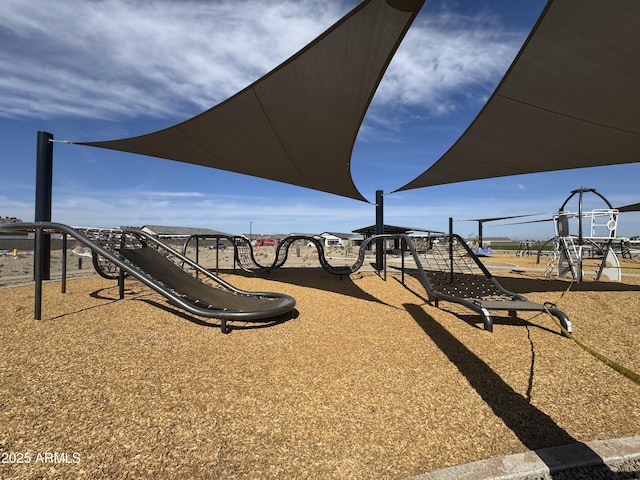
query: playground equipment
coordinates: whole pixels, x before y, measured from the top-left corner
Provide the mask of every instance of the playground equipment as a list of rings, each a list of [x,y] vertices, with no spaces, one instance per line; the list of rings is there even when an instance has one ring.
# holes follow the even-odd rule
[[[229,237],[222,235],[192,235],[185,243],[183,254],[191,242],[197,242],[204,239],[223,239],[234,242],[236,260],[243,270],[251,272],[266,272],[285,264],[289,247],[296,241],[301,240],[305,243],[311,243],[317,248],[321,266],[330,273],[341,275],[347,275],[356,271],[363,265],[367,246],[379,239],[392,239],[398,241],[401,253],[403,280],[405,270],[404,253],[408,251],[415,263],[418,279],[428,293],[429,300],[438,308],[440,300],[460,304],[476,312],[482,316],[484,328],[488,331],[493,331],[493,320],[490,311],[506,311],[515,318],[518,311],[528,311],[547,312],[558,318],[562,327],[570,334],[572,327],[569,318],[552,303],[539,304],[529,301],[525,296],[505,290],[484,265],[476,254],[459,235],[452,234],[432,235],[426,243],[424,253],[418,254],[410,237],[404,234],[382,234],[373,236],[364,241],[360,248],[357,261],[352,265],[341,267],[331,266],[326,260],[321,242],[313,237],[303,236],[291,236],[283,238],[276,247],[275,259],[271,265],[260,265],[255,259],[250,243],[243,237]],[[386,255],[383,267],[386,275]]]
[[[429,294],[429,298],[437,308],[440,300],[460,304],[482,315],[485,330],[493,331],[493,320],[489,311],[507,311],[512,317],[516,317],[518,311],[528,311],[547,312],[556,317],[564,330],[571,333],[573,327],[568,317],[552,303],[541,304],[529,301],[525,296],[506,290],[490,272],[460,235],[450,233],[439,238],[431,244],[431,248],[424,254],[424,266],[417,261],[422,282]]]
[[[271,264],[265,265],[260,263],[255,257],[251,243],[245,236],[230,236],[222,234],[196,234],[188,237],[185,242],[182,251],[185,256],[190,243],[194,242],[196,246],[196,263],[198,252],[198,245],[201,240],[213,240],[217,242],[224,240],[233,245],[235,262],[241,269],[250,273],[265,273],[282,267],[287,260],[290,247],[299,241],[307,245],[312,245],[317,249],[319,263],[324,270],[335,275],[348,275],[360,269],[364,263],[365,255],[365,250],[361,247],[357,258],[353,265],[343,266],[334,266],[326,258],[322,242],[317,237],[301,235],[292,235],[285,237],[275,245],[275,257]]]
[[[268,292],[248,292],[236,288],[154,237],[138,229],[129,228],[115,229],[79,229],[53,222],[36,222],[2,225],[0,229],[16,230],[26,232],[35,232],[36,237],[34,259],[35,295],[34,318],[41,319],[42,281],[41,263],[42,253],[37,237],[55,232],[75,238],[78,242],[92,250],[97,271],[108,278],[118,278],[120,299],[124,298],[124,284],[125,274],[138,280],[169,300],[170,303],[195,315],[219,319],[222,333],[228,333],[228,321],[251,321],[269,319],[291,312],[295,306],[295,298],[285,294]],[[66,249],[63,249],[63,293],[65,279]]]
[[[520,241],[519,244],[518,248],[516,252],[516,256],[529,256],[531,255],[532,243],[529,239],[524,241]]]
[[[595,280],[600,280],[603,275],[614,281],[621,281],[621,270],[619,260],[613,248],[614,241],[622,241],[616,237],[618,222],[618,212],[604,196],[592,188],[582,187],[572,191],[553,218],[555,230],[555,237],[546,242],[538,251],[538,262],[544,247],[553,241],[553,250],[548,260],[545,274],[549,279],[555,267],[559,278],[565,278],[569,273],[576,282],[582,282],[584,274],[583,267],[586,259],[592,259],[597,261]],[[597,208],[586,211],[583,204],[585,194],[593,194],[604,202],[607,208]],[[570,211],[566,209],[570,201],[577,196],[577,211]]]
[[[10,226],[0,225],[0,230],[7,229],[36,232],[36,246],[34,262],[35,294],[34,318],[40,319],[41,307],[42,275],[40,269],[42,254],[37,238],[46,233],[60,232],[65,236],[70,235],[94,252],[95,266],[105,277],[118,277],[120,298],[124,298],[124,280],[126,275],[135,278],[166,298],[174,305],[196,315],[221,319],[221,332],[228,332],[227,321],[234,320],[248,321],[271,318],[290,312],[295,307],[295,299],[285,294],[262,292],[248,292],[237,289],[184,255],[143,231],[131,228],[113,229],[79,229],[51,222],[36,222]],[[425,252],[419,256],[409,236],[405,234],[383,234],[370,237],[361,245],[358,259],[353,266],[333,267],[321,261],[323,268],[335,274],[347,274],[358,270],[362,265],[365,251],[368,245],[379,240],[393,239],[400,242],[402,282],[405,274],[405,252],[409,252],[415,263],[418,279],[427,292],[430,300],[437,308],[442,300],[462,305],[482,315],[485,330],[493,331],[493,319],[489,311],[507,311],[515,317],[518,311],[530,311],[547,312],[557,317],[564,331],[571,332],[571,323],[566,315],[551,303],[540,304],[530,301],[525,297],[504,289],[460,236],[451,233],[431,238]],[[289,246],[297,240],[312,241],[320,253],[324,252],[321,243],[306,236],[292,236],[284,239],[278,246],[285,253],[277,256],[272,266],[276,268],[284,263]],[[377,265],[386,273],[386,254],[381,265]],[[105,270],[106,263],[112,263],[112,268]],[[63,251],[63,266],[66,260],[66,251]],[[63,270],[63,293],[65,275]]]

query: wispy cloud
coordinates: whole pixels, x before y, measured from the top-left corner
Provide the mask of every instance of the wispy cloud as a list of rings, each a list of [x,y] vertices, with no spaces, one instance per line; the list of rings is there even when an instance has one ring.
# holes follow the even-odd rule
[[[483,13],[470,17],[443,10],[419,17],[411,28],[389,66],[375,96],[360,133],[360,138],[365,139],[374,134],[378,137],[381,131],[389,136],[389,141],[393,141],[392,132],[400,132],[409,122],[421,122],[450,115],[465,109],[476,111],[486,102],[514,58],[525,37],[525,32],[507,29],[493,16]]]
[[[339,2],[234,0],[207,2],[197,0],[142,2],[127,0],[102,0],[96,1],[66,0],[53,6],[43,0],[30,1],[6,0],[0,18],[0,37],[4,47],[0,56],[0,89],[5,93],[0,100],[0,114],[9,117],[27,117],[43,115],[58,116],[73,115],[106,118],[120,117],[181,115],[207,108],[233,94],[281,62],[318,35],[349,9]]]
[[[184,117],[206,109],[229,97],[275,67],[316,37],[348,11],[357,2],[313,0],[292,1],[228,0],[209,2],[198,0],[141,2],[130,0],[66,0],[53,6],[43,0],[5,0],[0,18],[0,39],[4,47],[0,53],[0,116],[12,118],[57,117],[74,116],[109,119],[145,116],[158,117]],[[376,97],[375,106],[420,106],[432,115],[440,115],[455,109],[465,85],[484,86],[479,95],[487,95],[517,50],[517,40],[493,19],[482,15],[471,18],[453,15],[445,11],[419,18],[394,59]],[[385,117],[374,112],[372,118],[382,122]],[[480,102],[482,98],[470,98],[469,102]]]
[[[337,197],[328,197],[322,194],[307,196],[277,196],[216,194],[200,192],[145,191],[128,188],[92,191],[58,190],[54,204],[54,218],[64,223],[79,226],[116,227],[122,225],[179,225],[210,228],[235,233],[247,232],[252,221],[256,232],[271,233],[338,231],[350,232],[352,229],[372,224],[375,216],[375,206]],[[462,197],[456,201],[446,200],[446,209],[439,199],[427,204],[398,196],[390,195],[385,202],[385,222],[394,225],[445,230],[450,216],[456,220],[486,217],[489,210],[494,216],[530,213],[530,203],[525,198],[506,203],[502,200],[489,198],[480,205],[472,204]],[[100,225],[96,225],[96,212],[100,212]],[[470,224],[470,232],[476,228]]]
[[[466,103],[483,104],[514,57],[522,41],[523,32],[506,31],[494,16],[482,14],[471,17],[442,11],[436,14],[422,17],[413,25],[392,61],[376,96],[376,104],[392,104],[408,106],[422,106],[433,115],[441,115],[459,108]],[[460,102],[460,95],[473,90],[473,96],[468,97],[466,102]]]
[[[86,192],[78,191],[61,191],[57,192],[53,215],[58,221],[78,226],[116,227],[122,225],[142,225],[147,224],[180,225],[211,228],[236,233],[248,230],[249,222],[253,222],[257,231],[284,233],[281,230],[317,232],[339,225],[349,225],[348,230],[369,221],[373,211],[370,205],[337,198],[325,199],[321,204],[308,198],[241,195],[223,195],[194,192],[183,192],[139,191],[128,189]],[[96,211],[100,212],[100,225],[96,225]]]

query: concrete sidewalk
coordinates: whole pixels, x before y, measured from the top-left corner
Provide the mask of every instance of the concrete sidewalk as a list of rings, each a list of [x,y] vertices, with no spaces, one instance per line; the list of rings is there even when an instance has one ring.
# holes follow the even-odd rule
[[[630,437],[573,444],[548,448],[484,460],[450,467],[409,477],[404,480],[521,480],[535,478],[542,478],[547,475],[575,468],[601,467],[604,465],[613,466],[626,462],[640,461],[640,436]],[[624,478],[640,478],[640,470],[637,476]]]

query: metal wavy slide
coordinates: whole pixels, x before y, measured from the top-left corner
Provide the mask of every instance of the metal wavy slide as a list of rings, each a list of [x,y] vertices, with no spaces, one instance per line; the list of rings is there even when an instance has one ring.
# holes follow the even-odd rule
[[[199,234],[188,237],[184,244],[182,252],[186,256],[187,249],[192,240],[227,240],[234,248],[234,258],[237,264],[241,269],[250,273],[265,273],[280,268],[286,263],[290,247],[297,241],[312,243],[317,250],[319,263],[324,270],[335,275],[348,275],[355,272],[361,268],[365,259],[365,248],[360,248],[358,256],[354,264],[345,266],[335,266],[330,264],[325,255],[322,242],[313,236],[303,235],[291,235],[283,238],[275,247],[276,251],[274,260],[268,265],[261,264],[255,257],[251,243],[245,236],[232,236],[221,234]]]
[[[57,233],[74,238],[80,243],[118,267],[121,272],[118,276],[120,284],[120,298],[124,297],[124,278],[126,274],[140,281],[167,299],[174,305],[196,315],[220,320],[222,333],[229,333],[227,321],[237,320],[244,321],[262,320],[285,314],[293,310],[296,303],[294,298],[285,294],[269,292],[251,292],[238,289],[152,236],[138,229],[79,229],[51,222],[0,224],[0,230],[35,232],[37,237],[44,234]],[[41,255],[36,238],[35,264],[34,272],[36,279],[35,317],[39,320],[40,314],[42,277],[37,268]]]

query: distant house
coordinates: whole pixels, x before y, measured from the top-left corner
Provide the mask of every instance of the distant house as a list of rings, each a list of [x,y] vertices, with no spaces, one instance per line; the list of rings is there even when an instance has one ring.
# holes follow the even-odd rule
[[[20,223],[23,221],[22,220],[16,217],[8,217],[0,216],[0,224],[11,223]]]
[[[351,238],[354,235],[350,233],[324,232],[318,235],[318,236],[323,243],[323,247],[344,247],[348,245]]]

